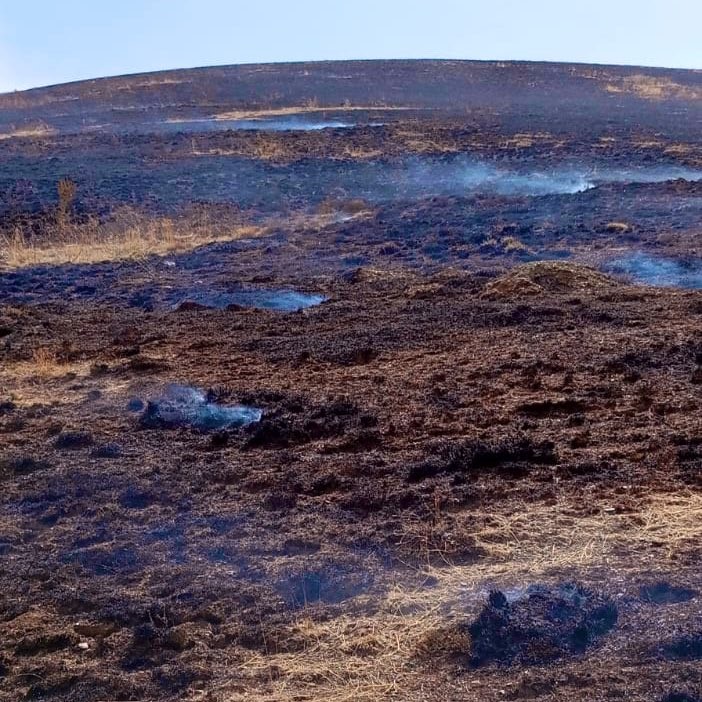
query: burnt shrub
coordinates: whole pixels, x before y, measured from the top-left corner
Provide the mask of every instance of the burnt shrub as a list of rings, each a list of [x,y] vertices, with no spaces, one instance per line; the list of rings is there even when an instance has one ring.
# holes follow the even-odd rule
[[[54,442],[55,447],[59,449],[69,450],[73,450],[85,448],[92,446],[94,444],[94,440],[92,436],[89,432],[79,431],[68,431],[66,432],[61,432],[56,438]]]
[[[50,653],[69,648],[74,642],[73,638],[66,634],[59,633],[57,634],[46,634],[35,637],[28,636],[19,641],[15,649],[16,656],[31,656],[43,653]]]
[[[566,416],[582,413],[586,411],[586,407],[583,402],[571,399],[561,399],[559,400],[548,400],[522,404],[517,408],[520,413],[530,417],[539,418]]]
[[[663,653],[666,658],[670,660],[695,661],[702,660],[702,632],[683,636],[681,636],[675,639],[663,646]]]
[[[505,477],[516,478],[524,477],[528,472],[529,465],[553,465],[559,461],[552,442],[535,443],[525,437],[515,437],[491,442],[472,440],[461,442],[445,442],[428,450],[429,457],[422,462],[411,466],[407,478],[408,482],[419,482],[428,478],[442,474],[476,474],[486,472],[493,472]]]
[[[167,632],[165,628],[157,626],[153,623],[149,622],[140,624],[134,627],[130,646],[122,662],[122,668],[127,671],[143,670],[155,666],[160,658],[165,645]]]
[[[663,605],[680,603],[690,601],[700,594],[694,589],[671,585],[665,581],[661,581],[650,585],[640,587],[640,596],[643,601],[653,604]]]
[[[470,664],[477,667],[492,662],[503,664],[539,664],[582,653],[616,625],[618,614],[616,604],[607,597],[572,583],[553,586],[531,586],[518,598],[510,600],[501,591],[493,591],[480,614],[467,628],[472,640]]]
[[[20,456],[0,459],[0,477],[4,475],[27,475],[41,470],[45,470],[50,467],[48,463],[42,460],[38,460],[30,456]]]
[[[91,455],[96,458],[109,459],[114,459],[122,457],[123,451],[121,445],[117,443],[110,442],[97,447],[91,452]]]
[[[674,439],[674,443],[678,446],[677,453],[677,462],[679,470],[681,476],[686,482],[699,484],[702,480],[702,437],[678,437]]]
[[[72,551],[63,556],[61,560],[66,563],[74,563],[80,566],[89,573],[99,576],[121,575],[132,574],[140,568],[141,563],[139,555],[135,549],[127,547],[119,547],[112,549],[104,545],[103,547]]]

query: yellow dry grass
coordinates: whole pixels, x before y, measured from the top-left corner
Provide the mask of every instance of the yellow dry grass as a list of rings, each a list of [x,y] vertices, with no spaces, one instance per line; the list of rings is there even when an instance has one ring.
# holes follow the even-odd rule
[[[258,135],[254,141],[251,149],[246,151],[251,153],[255,158],[263,160],[278,160],[286,158],[288,152],[283,144],[277,139],[268,138],[262,135]]]
[[[412,107],[380,105],[361,105],[321,106],[312,102],[305,105],[255,110],[235,110],[214,114],[212,120],[242,120],[284,116],[293,116],[299,114],[304,114],[330,112],[375,111],[404,111],[417,109]]]
[[[393,136],[394,140],[404,148],[415,153],[458,153],[461,149],[454,143],[452,143],[450,134],[447,141],[427,136],[424,132],[410,128],[411,129],[399,129],[394,132]]]
[[[612,221],[607,223],[605,228],[608,232],[617,233],[626,233],[631,231],[632,227],[629,223],[617,221]]]
[[[233,147],[227,148],[217,147],[204,147],[193,137],[190,154],[193,156],[242,156],[264,160],[273,160],[278,161],[285,160],[291,157],[291,153],[284,140],[277,136],[269,134],[257,134],[253,139],[247,140]]]
[[[38,405],[66,406],[79,404],[85,402],[86,388],[84,382],[99,388],[103,396],[113,398],[116,405],[121,405],[130,381],[121,378],[111,377],[102,377],[98,380],[91,379],[92,360],[83,359],[73,359],[69,349],[47,341],[33,350],[28,358],[0,363],[0,399],[9,399],[18,407],[30,407]]]
[[[494,514],[477,533],[469,514],[463,528],[470,530],[487,554],[479,563],[465,566],[427,567],[423,570],[434,579],[433,587],[408,587],[399,582],[393,584],[373,614],[355,614],[318,622],[304,613],[288,633],[290,637],[305,644],[293,652],[254,653],[240,666],[234,683],[219,690],[227,701],[266,700],[273,702],[311,701],[320,702],[371,702],[377,700],[421,699],[422,669],[418,658],[427,648],[438,647],[447,651],[454,644],[465,647],[469,642],[452,641],[458,634],[451,626],[451,612],[477,611],[487,591],[494,586],[518,586],[553,577],[577,568],[579,573],[605,565],[620,575],[643,568],[650,572],[702,538],[702,496],[691,492],[677,495],[663,494],[651,496],[638,510],[620,515],[608,507],[588,516],[578,515],[569,503],[527,506],[523,511]]]
[[[8,132],[0,133],[0,140],[6,140],[14,138],[34,138],[50,136],[55,134],[55,130],[45,125],[40,125],[32,127],[18,128]]]
[[[690,144],[677,143],[667,146],[664,150],[665,154],[686,158],[686,162],[691,165],[698,165],[702,159],[702,150],[699,146]]]
[[[382,156],[382,150],[351,146],[352,145],[346,145],[343,150],[343,155],[348,158],[360,160],[373,159]]]
[[[553,136],[548,133],[539,132],[535,133],[517,133],[501,142],[503,147],[512,148],[529,148],[537,144],[546,142],[553,139]]]
[[[697,100],[702,99],[702,89],[681,84],[666,78],[660,78],[643,74],[628,76],[615,83],[608,83],[604,89],[609,93],[628,93],[647,100],[679,99],[686,100]]]
[[[33,351],[31,361],[26,364],[27,370],[41,377],[56,377],[66,374],[67,364],[60,362],[56,353],[50,349],[42,347],[38,348]]]
[[[529,247],[528,247],[520,240],[516,237],[512,236],[508,236],[503,238],[501,244],[503,249],[506,253],[525,252],[529,251]]]
[[[185,251],[206,243],[260,236],[267,232],[265,227],[249,225],[238,226],[216,234],[179,227],[170,219],[158,219],[154,221],[146,221],[114,231],[114,227],[108,227],[95,224],[74,228],[49,242],[36,243],[26,237],[18,230],[11,235],[0,238],[0,264],[7,268],[18,268],[42,264],[87,263],[115,260],[138,260],[154,254],[159,255]]]
[[[499,299],[515,298],[527,295],[538,295],[555,290],[577,292],[587,291],[600,292],[612,289],[616,284],[614,280],[592,267],[561,261],[538,261],[520,265],[486,284],[483,295],[488,298]]]
[[[91,378],[92,361],[86,360],[65,360],[57,350],[47,347],[38,347],[27,360],[9,362],[0,367],[0,399],[11,399],[14,404],[20,407],[28,407],[50,403],[54,406],[65,407],[84,403],[86,394],[86,383],[100,390],[103,397],[111,399],[118,406],[122,406],[130,384],[130,380],[113,377],[102,377],[98,380]]]
[[[153,255],[164,255],[183,252],[211,243],[264,236],[279,228],[319,230],[336,221],[340,213],[357,218],[369,215],[368,208],[351,208],[352,203],[340,202],[338,210],[309,215],[305,214],[284,218],[271,218],[258,224],[244,223],[225,225],[213,223],[207,218],[173,220],[165,217],[153,218],[128,209],[118,212],[113,219],[105,223],[91,222],[81,225],[67,225],[42,241],[34,241],[18,230],[8,235],[0,235],[0,268],[13,269],[37,265],[58,265],[68,263],[91,263],[120,260],[142,260]]]

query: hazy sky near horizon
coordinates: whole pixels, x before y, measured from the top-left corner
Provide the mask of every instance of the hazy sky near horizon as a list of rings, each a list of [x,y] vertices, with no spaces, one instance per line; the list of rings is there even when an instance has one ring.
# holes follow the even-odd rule
[[[330,0],[268,0],[264,2],[232,0],[121,0],[117,2],[86,0],[0,0],[0,92],[88,78],[172,68],[255,62],[388,58],[433,58],[567,61],[677,67],[702,69],[702,2],[696,0],[357,0],[341,3]]]

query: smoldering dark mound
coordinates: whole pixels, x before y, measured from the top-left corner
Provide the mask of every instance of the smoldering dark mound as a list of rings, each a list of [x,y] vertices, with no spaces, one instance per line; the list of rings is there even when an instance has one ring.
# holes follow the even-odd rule
[[[160,398],[149,401],[140,419],[141,426],[149,428],[191,427],[200,431],[206,432],[229,428],[245,426],[260,421],[262,414],[258,408],[240,405],[228,406],[215,403],[213,393],[205,393],[195,388],[173,384],[166,389]]]
[[[488,601],[479,615],[467,628],[472,640],[471,665],[479,666],[491,663],[506,664],[540,664],[583,653],[616,626],[618,615],[616,604],[606,596],[573,583],[554,586],[536,585],[528,588],[524,595],[512,601],[501,591],[491,591]]]

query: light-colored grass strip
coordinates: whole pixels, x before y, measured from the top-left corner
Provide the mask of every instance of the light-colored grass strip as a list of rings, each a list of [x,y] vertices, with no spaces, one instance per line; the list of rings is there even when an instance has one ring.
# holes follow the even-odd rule
[[[272,218],[259,224],[244,223],[223,227],[183,220],[179,221],[168,218],[150,218],[145,215],[133,215],[103,224],[93,222],[61,228],[41,241],[31,240],[20,229],[11,234],[0,235],[0,268],[14,269],[39,265],[57,265],[69,263],[93,263],[122,260],[142,260],[153,255],[165,255],[185,252],[206,244],[267,236],[274,230],[302,228],[316,231],[336,221],[344,211],[290,217],[286,219]],[[349,217],[367,216],[368,211],[354,212]]]
[[[235,110],[214,114],[212,119],[216,121],[229,120],[245,120],[284,116],[330,112],[377,111],[408,111],[427,108],[419,108],[404,106],[366,105],[347,105],[323,106],[316,104],[311,104],[300,106],[293,106],[256,110]]]
[[[204,244],[260,236],[266,233],[265,227],[246,225],[234,227],[228,231],[214,234],[201,231],[189,231],[176,229],[170,220],[158,220],[127,228],[117,233],[106,232],[100,227],[77,227],[68,233],[50,242],[36,243],[17,231],[11,235],[0,238],[0,261],[6,268],[19,268],[41,264],[86,263],[120,260],[138,260],[153,255],[162,255],[190,250]]]

